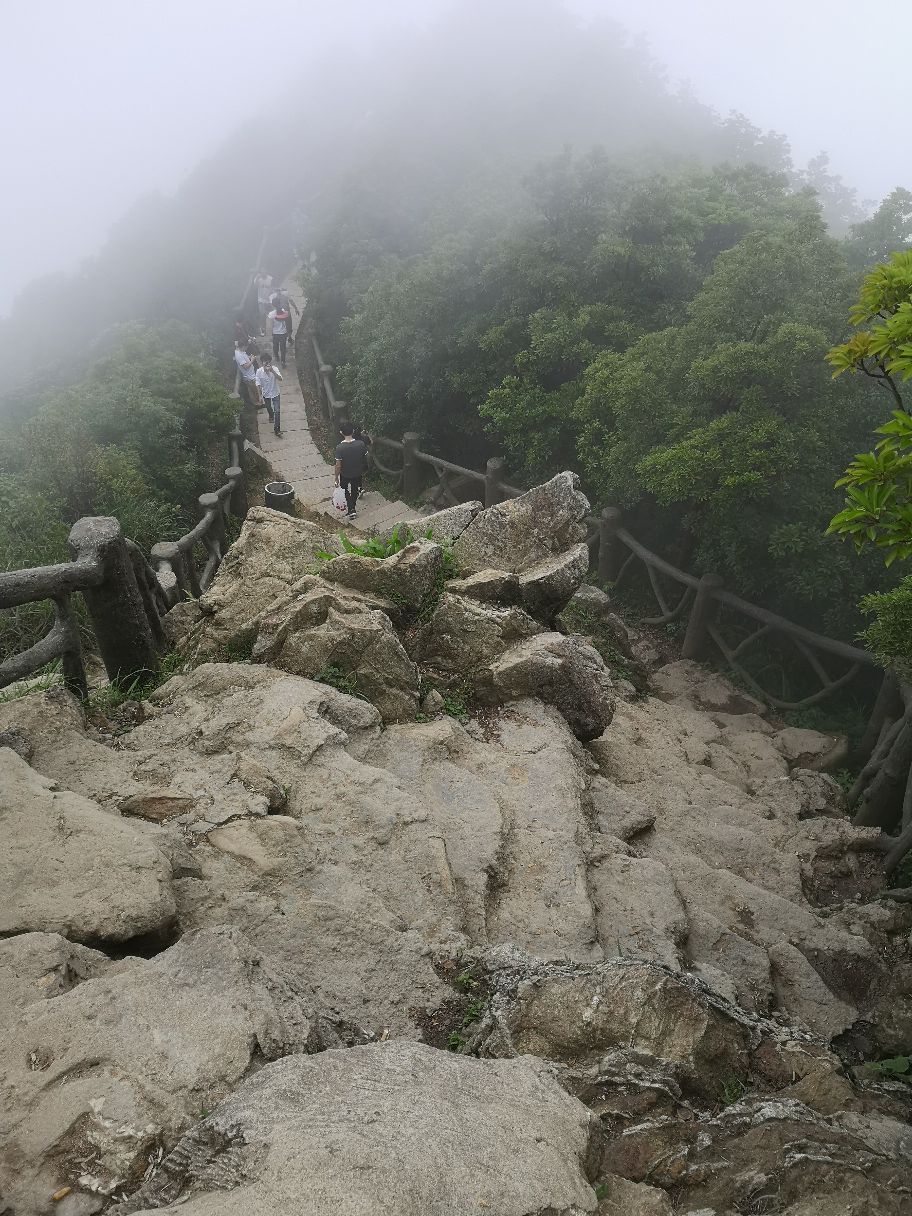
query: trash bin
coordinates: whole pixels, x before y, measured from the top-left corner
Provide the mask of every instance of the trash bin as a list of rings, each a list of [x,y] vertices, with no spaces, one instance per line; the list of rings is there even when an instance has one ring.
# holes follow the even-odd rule
[[[274,481],[266,484],[264,494],[265,506],[290,514],[294,514],[295,487],[286,481]]]

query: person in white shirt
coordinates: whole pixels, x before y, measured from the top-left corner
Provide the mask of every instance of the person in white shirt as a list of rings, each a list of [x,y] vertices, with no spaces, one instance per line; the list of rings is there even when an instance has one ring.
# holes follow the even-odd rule
[[[269,418],[273,423],[274,434],[281,437],[280,418],[280,398],[279,383],[283,378],[278,369],[274,366],[270,355],[264,354],[262,358],[262,366],[256,371],[255,379]]]
[[[254,409],[259,408],[260,403],[259,390],[256,380],[256,370],[252,356],[240,341],[235,341],[234,358],[240,373],[239,388],[243,399],[247,405]]]
[[[271,305],[271,297],[273,293],[273,277],[262,270],[255,276],[254,283],[256,288],[260,323],[260,333],[265,335],[265,319]]]
[[[286,367],[287,341],[290,319],[289,310],[277,303],[268,314],[272,337],[273,353],[273,358],[281,361],[282,368]]]

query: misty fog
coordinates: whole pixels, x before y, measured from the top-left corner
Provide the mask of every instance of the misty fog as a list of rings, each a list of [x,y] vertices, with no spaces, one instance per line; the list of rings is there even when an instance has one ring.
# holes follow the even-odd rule
[[[344,156],[348,135],[370,130],[372,97],[394,86],[401,92],[406,123],[417,106],[434,116],[436,140],[460,139],[461,120],[502,123],[523,111],[522,97],[605,83],[598,58],[567,74],[559,42],[550,41],[551,4],[463,3],[440,0],[346,0],[328,7],[308,2],[285,5],[271,26],[259,11],[235,0],[169,0],[125,6],[106,0],[36,6],[12,0],[4,8],[7,56],[0,88],[6,123],[8,186],[2,201],[0,311],[35,277],[74,267],[100,246],[113,223],[143,194],[171,194],[194,165],[233,137],[238,173],[267,172],[259,139],[280,129],[285,137],[267,145],[269,155],[290,156],[322,127],[335,132],[334,155]],[[629,59],[632,76],[647,53],[665,65],[669,82],[723,114],[740,110],[758,127],[785,133],[798,165],[827,149],[833,169],[865,199],[879,199],[896,183],[888,159],[870,152],[872,104],[882,147],[904,146],[903,79],[844,33],[858,13],[848,0],[777,1],[761,6],[717,0],[662,0],[645,7],[614,0],[570,0],[567,6],[585,22],[620,21],[634,39]],[[604,122],[636,134],[641,116],[623,103],[623,92],[587,131],[578,128],[572,143],[582,148],[593,133],[604,137]],[[511,44],[541,44],[536,72],[519,80],[511,73]],[[442,20],[444,28],[426,44],[414,37]],[[479,93],[493,110],[474,109]],[[351,130],[339,120],[351,105]],[[533,133],[547,148],[547,131]],[[411,86],[421,81],[420,101]]]

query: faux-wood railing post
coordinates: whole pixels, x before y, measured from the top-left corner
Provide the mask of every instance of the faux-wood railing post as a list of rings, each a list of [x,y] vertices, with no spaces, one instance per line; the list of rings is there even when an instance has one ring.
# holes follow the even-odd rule
[[[324,413],[327,418],[330,418],[332,413],[330,396],[327,390],[328,382],[333,370],[332,365],[327,363],[320,363],[318,371],[318,394],[322,401],[324,409]]]
[[[243,434],[239,426],[235,426],[229,434],[228,454],[229,466],[234,467],[239,467],[243,472],[245,469],[245,459]]]
[[[597,571],[599,579],[604,582],[612,582],[616,579],[619,568],[620,546],[616,535],[621,523],[622,513],[620,509],[615,507],[604,507],[600,513],[598,523],[599,544],[597,562]]]
[[[229,503],[231,513],[236,519],[245,520],[248,512],[248,500],[244,472],[240,466],[232,466],[225,469],[225,474],[232,486]]]
[[[159,656],[119,522],[111,517],[80,518],[73,526],[69,536],[69,547],[74,559],[92,558],[99,562],[105,574],[100,585],[84,589],[82,593],[91,618],[106,671],[112,682],[141,674],[158,672]]]
[[[495,505],[503,499],[501,487],[503,480],[504,459],[498,456],[487,459],[484,483],[484,504],[486,509]]]
[[[704,654],[709,637],[709,631],[716,619],[719,605],[715,594],[724,586],[721,577],[711,572],[701,577],[689,618],[682,648],[682,658],[697,660]]]
[[[411,497],[416,497],[420,491],[421,479],[419,464],[417,454],[420,435],[416,432],[405,432],[402,438],[403,469],[402,478],[402,496],[407,500]]]

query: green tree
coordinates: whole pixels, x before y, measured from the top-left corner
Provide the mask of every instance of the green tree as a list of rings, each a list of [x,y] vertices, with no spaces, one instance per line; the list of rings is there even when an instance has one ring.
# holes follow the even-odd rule
[[[875,430],[882,438],[870,452],[857,455],[837,484],[845,489],[845,507],[830,522],[829,531],[851,539],[860,553],[869,543],[882,550],[887,564],[912,556],[912,422],[899,387],[912,376],[912,252],[895,253],[887,264],[876,267],[865,278],[857,301],[849,316],[858,331],[847,341],[832,348],[826,356],[837,378],[847,372],[861,374],[884,391],[893,407],[891,419]]]
[[[819,218],[807,216],[774,230],[751,233],[715,260],[713,271],[691,303],[685,323],[643,337],[628,351],[603,353],[587,368],[580,410],[579,462],[597,499],[635,509],[643,526],[662,536],[682,528],[691,535],[693,560],[698,568],[715,570],[741,593],[843,634],[851,627],[842,585],[846,579],[860,595],[862,572],[819,539],[833,504],[830,471],[840,452],[850,451],[873,415],[868,393],[851,391],[827,378],[821,363],[850,296],[851,281],[837,242],[828,236]]]

